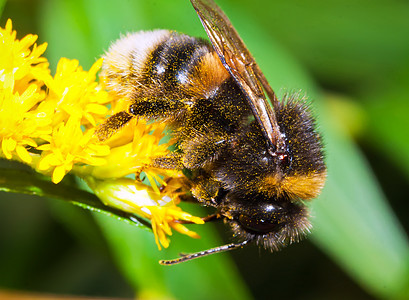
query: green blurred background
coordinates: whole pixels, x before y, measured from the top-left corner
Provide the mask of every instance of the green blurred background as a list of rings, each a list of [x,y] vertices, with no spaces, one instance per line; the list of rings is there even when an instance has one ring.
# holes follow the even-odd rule
[[[281,1],[259,0],[219,0],[219,4],[230,18],[279,95],[287,91],[305,91],[311,99],[325,137],[329,177],[322,195],[311,204],[314,232],[308,239],[274,255],[253,246],[227,254],[223,254],[171,267],[158,266],[157,260],[164,258],[173,258],[180,252],[196,251],[229,242],[232,235],[222,223],[191,227],[202,235],[200,241],[174,234],[169,250],[158,252],[151,231],[124,224],[110,217],[91,213],[63,202],[24,195],[0,193],[0,289],[62,294],[150,299],[283,299],[409,299],[409,245],[407,235],[409,227],[409,2],[402,0],[297,0]],[[48,42],[47,56],[54,71],[60,57],[76,58],[86,70],[122,32],[161,28],[173,29],[195,36],[206,36],[188,0],[66,0],[0,0],[3,9],[0,26],[4,27],[7,18],[11,18],[20,38],[29,33],[39,34],[39,42]],[[203,215],[207,213],[194,205],[188,205],[184,209]],[[15,164],[2,161],[1,168],[16,168]]]

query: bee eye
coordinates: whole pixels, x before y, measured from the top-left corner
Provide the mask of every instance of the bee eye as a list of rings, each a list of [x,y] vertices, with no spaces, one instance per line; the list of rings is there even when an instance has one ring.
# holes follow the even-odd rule
[[[270,219],[260,218],[243,214],[241,214],[238,219],[240,223],[246,230],[258,233],[266,233],[274,231],[276,231],[280,226],[275,218]]]

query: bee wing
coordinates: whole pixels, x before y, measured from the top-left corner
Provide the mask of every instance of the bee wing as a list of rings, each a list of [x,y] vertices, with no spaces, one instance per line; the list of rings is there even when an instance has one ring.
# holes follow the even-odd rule
[[[273,147],[277,150],[278,144],[282,144],[282,138],[273,109],[267,100],[263,91],[263,87],[273,103],[273,107],[277,107],[278,100],[269,84],[247,48],[228,18],[213,0],[190,0],[200,19],[215,50],[225,67],[247,96],[249,104],[255,117],[260,125],[264,135]]]

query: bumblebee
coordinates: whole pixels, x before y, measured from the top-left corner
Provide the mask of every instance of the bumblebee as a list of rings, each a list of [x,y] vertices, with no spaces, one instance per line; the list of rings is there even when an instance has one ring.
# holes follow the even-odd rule
[[[279,101],[257,64],[227,17],[212,0],[191,0],[211,43],[206,40],[166,30],[159,30],[129,34],[116,41],[105,55],[103,71],[109,91],[131,98],[129,108],[108,118],[98,129],[97,134],[102,141],[135,117],[166,122],[178,141],[177,150],[164,157],[158,157],[153,164],[160,168],[185,170],[189,172],[190,197],[203,205],[214,207],[217,212],[204,220],[223,219],[231,228],[237,242],[195,253],[184,255],[177,259],[159,262],[163,264],[172,264],[207,255],[241,247],[252,242],[274,252],[286,245],[300,240],[310,229],[309,212],[305,202],[316,197],[323,187],[326,177],[322,139],[316,128],[316,123],[305,100],[298,94],[289,94]],[[272,104],[267,102],[266,93]]]

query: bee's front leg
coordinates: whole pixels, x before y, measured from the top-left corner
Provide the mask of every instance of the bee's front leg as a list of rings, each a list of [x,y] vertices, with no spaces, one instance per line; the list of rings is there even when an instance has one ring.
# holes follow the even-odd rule
[[[143,98],[137,100],[130,105],[128,109],[128,113],[135,116],[139,116],[146,119],[155,118],[167,118],[178,114],[187,108],[187,105],[183,101],[165,98]]]

